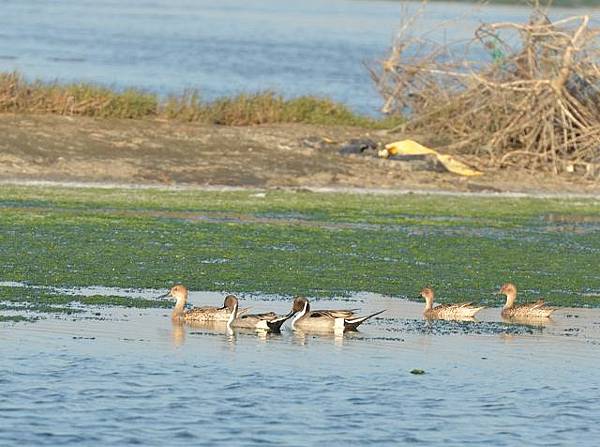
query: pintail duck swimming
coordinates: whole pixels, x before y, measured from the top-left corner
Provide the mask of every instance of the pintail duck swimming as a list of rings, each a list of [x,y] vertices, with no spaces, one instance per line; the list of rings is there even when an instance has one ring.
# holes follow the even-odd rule
[[[433,288],[426,287],[421,290],[420,295],[424,298],[426,303],[423,314],[426,318],[435,319],[452,319],[473,318],[475,314],[484,308],[484,306],[473,306],[471,302],[466,302],[454,304],[443,304],[433,307],[435,294]]]
[[[251,314],[238,316],[238,306],[239,306],[237,298],[233,296],[231,302],[233,305],[233,309],[229,317],[227,324],[228,328],[256,329],[274,332],[279,332],[283,323],[293,316],[295,312],[293,310],[284,316],[278,315],[273,312],[258,314]]]
[[[309,301],[304,297],[296,297],[294,300],[292,311],[297,314],[292,321],[292,329],[324,331],[345,331],[356,330],[359,325],[370,318],[380,314],[386,310],[382,310],[366,316],[359,316],[355,314],[354,309],[348,310],[321,310],[311,311]]]
[[[517,289],[515,285],[511,283],[506,283],[501,288],[499,293],[506,296],[506,303],[501,313],[502,317],[507,318],[549,318],[556,308],[545,306],[543,298],[534,303],[515,305],[517,293]]]
[[[202,307],[195,307],[185,311],[185,307],[188,297],[188,289],[184,286],[179,284],[172,287],[168,293],[159,298],[171,297],[177,299],[176,304],[172,312],[172,319],[176,321],[198,322],[221,321],[226,322],[232,313],[234,305],[234,300],[237,302],[235,295],[229,295],[225,297],[223,307],[217,307],[210,306]],[[248,309],[242,309],[241,312],[246,312]]]

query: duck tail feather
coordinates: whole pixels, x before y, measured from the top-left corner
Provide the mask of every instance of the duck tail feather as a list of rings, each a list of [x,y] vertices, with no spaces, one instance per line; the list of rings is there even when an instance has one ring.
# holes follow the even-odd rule
[[[361,324],[365,321],[386,311],[384,310],[386,309],[379,311],[369,315],[348,319],[345,320],[346,325],[346,329],[355,329]]]
[[[267,325],[271,331],[276,332],[280,332],[281,327],[285,322],[286,321],[294,315],[292,315],[288,314],[267,322]]]

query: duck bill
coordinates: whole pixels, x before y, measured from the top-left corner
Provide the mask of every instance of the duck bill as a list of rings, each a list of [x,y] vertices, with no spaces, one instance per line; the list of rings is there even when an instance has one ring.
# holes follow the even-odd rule
[[[168,293],[161,295],[155,298],[158,299],[162,299],[171,297],[171,293],[170,292],[166,292]]]

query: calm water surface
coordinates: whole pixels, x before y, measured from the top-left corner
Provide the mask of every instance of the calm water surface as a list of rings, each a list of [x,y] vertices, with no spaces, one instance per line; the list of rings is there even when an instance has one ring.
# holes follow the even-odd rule
[[[452,445],[598,445],[600,409],[600,310],[562,309],[546,327],[504,324],[498,320],[498,309],[485,309],[479,322],[427,324],[419,319],[421,304],[362,293],[345,302],[321,301],[314,306],[362,307],[366,312],[387,308],[382,317],[363,325],[361,332],[340,337],[296,334],[285,328],[282,334],[263,336],[246,332],[229,335],[217,328],[173,326],[166,310],[95,309],[81,316],[56,316],[33,323],[1,324],[0,328],[0,445],[230,445],[401,444]],[[248,297],[245,301],[255,310],[287,311],[289,303],[274,297]],[[190,300],[195,304],[219,302],[221,295],[194,293]],[[134,291],[129,296],[154,296],[156,291]],[[414,367],[426,370],[424,375],[409,374]]]
[[[298,2],[275,0],[65,0],[49,2],[45,0],[0,0],[0,70],[18,70],[31,79],[70,81],[90,81],[120,88],[133,86],[162,94],[179,93],[188,88],[198,88],[206,99],[247,91],[271,89],[293,96],[305,94],[325,95],[345,103],[362,112],[373,113],[382,105],[365,66],[384,57],[403,19],[418,7],[417,3],[404,4],[398,1],[320,0],[305,0]],[[470,36],[481,20],[526,20],[528,9],[513,7],[487,7],[479,10],[472,5],[445,3],[429,5],[418,27],[418,31],[428,31],[432,39],[445,39],[450,37],[439,28],[443,21],[461,19],[460,27],[454,27],[452,38]],[[592,11],[556,9],[555,15],[561,16]]]

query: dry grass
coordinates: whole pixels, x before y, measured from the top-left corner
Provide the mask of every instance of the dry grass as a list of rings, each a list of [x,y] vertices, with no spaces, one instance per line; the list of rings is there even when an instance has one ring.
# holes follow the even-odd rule
[[[398,118],[376,119],[356,114],[343,105],[327,99],[307,96],[287,100],[271,91],[253,94],[243,94],[230,98],[223,98],[204,103],[197,92],[190,91],[178,96],[174,96],[162,101],[155,95],[132,89],[120,92],[90,84],[76,84],[66,85],[55,83],[27,82],[17,73],[0,73],[0,112],[23,113],[48,113],[64,115],[77,115],[104,118],[158,118],[182,120],[209,124],[242,126],[272,123],[285,123],[294,122],[310,124],[343,125],[370,128],[385,128],[399,122]]]
[[[78,115],[98,117],[137,118],[156,115],[158,108],[158,102],[155,96],[134,90],[127,90],[121,93],[117,93],[109,89],[87,84],[74,84],[70,85],[46,84],[39,82],[27,83],[18,73],[0,73],[0,112],[6,112],[51,113],[65,115]]]
[[[407,22],[389,57],[373,75],[385,100],[385,113],[408,114],[409,118],[401,129],[445,136],[448,149],[478,155],[490,166],[518,165],[538,169],[547,169],[554,173],[579,170],[586,175],[596,175],[600,156],[600,28],[592,26],[588,16],[572,17],[552,23],[540,7],[534,7],[528,23],[484,23],[475,31],[473,39],[465,46],[464,42],[439,45],[409,35],[414,25],[413,21]]]
[[[221,125],[255,125],[269,123],[288,123],[292,122],[329,125],[338,124],[372,128],[384,128],[392,122],[400,120],[378,120],[356,114],[343,105],[327,99],[308,96],[291,99],[286,99],[272,92],[265,92],[253,94],[242,94],[229,98],[221,98],[211,102],[203,103],[197,93],[189,92],[181,96],[169,98],[160,109],[160,114],[171,119],[182,119],[190,121],[198,121]]]

